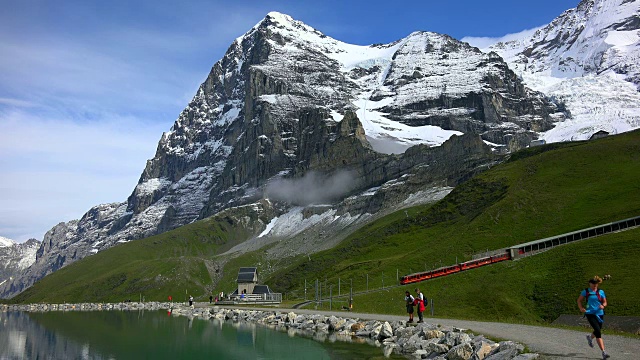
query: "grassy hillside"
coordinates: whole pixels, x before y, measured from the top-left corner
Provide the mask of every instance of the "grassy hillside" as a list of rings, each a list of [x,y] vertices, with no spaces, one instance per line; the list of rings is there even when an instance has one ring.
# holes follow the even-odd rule
[[[201,299],[208,298],[213,286],[212,278],[221,275],[221,271],[213,261],[216,255],[249,236],[243,228],[237,225],[229,218],[219,218],[213,217],[155,236],[119,245],[85,258],[46,277],[22,293],[10,300],[15,303],[45,302],[77,302],[92,301],[115,302],[127,300],[137,301],[143,296],[148,301],[166,300],[170,294],[174,299],[183,301],[187,293]]]
[[[308,299],[313,296],[312,284],[317,278],[323,285],[323,295],[332,287],[333,294],[348,292],[351,282],[356,291],[397,285],[397,276],[467,260],[474,254],[640,215],[640,131],[588,142],[549,145],[525,150],[512,155],[510,160],[464,183],[435,205],[412,208],[389,215],[360,229],[334,249],[298,258],[267,262],[262,250],[233,259],[219,259],[214,256],[250,235],[236,225],[211,218],[158,236],[118,246],[75,263],[45,278],[12,301],[18,302],[51,301],[117,301],[142,295],[148,300],[161,300],[171,293],[177,298],[186,291],[205,299],[210,291],[219,292],[233,289],[238,266],[257,266],[262,274],[272,274],[263,281],[290,298],[304,298],[304,283],[306,279]],[[637,315],[640,311],[640,278],[633,275],[640,253],[639,229],[570,244],[530,258],[495,265],[419,284],[430,298],[434,298],[438,316],[531,322],[547,321],[562,313],[575,313],[575,298],[590,276],[612,274],[612,280],[604,287],[611,299],[609,313],[613,315]],[[402,314],[402,292],[416,285],[389,289],[355,298],[355,310]],[[215,259],[226,262],[223,273],[215,273]],[[212,289],[212,276],[221,278]]]
[[[603,283],[601,288],[605,291],[609,300],[608,315],[640,315],[640,305],[637,300],[640,295],[640,281],[637,276],[636,266],[640,252],[640,228],[629,231],[608,235],[571,244],[534,256],[515,261],[505,262],[416,284],[388,289],[354,297],[354,310],[361,312],[388,313],[400,315],[404,313],[403,301],[404,291],[412,291],[418,286],[429,299],[434,299],[434,316],[441,317],[527,323],[551,322],[561,314],[579,314],[576,303],[579,292],[587,286],[587,279],[596,274],[612,274],[612,279]],[[381,284],[374,284],[378,289]]]
[[[299,295],[303,293],[304,278],[310,283],[317,279],[336,290],[340,278],[343,294],[352,280],[356,291],[365,290],[368,273],[369,289],[396,282],[396,273],[402,275],[470,259],[473,254],[509,246],[630,217],[640,215],[640,131],[596,141],[553,145],[531,149],[515,154],[512,160],[494,168],[457,187],[449,196],[433,206],[415,208],[393,214],[356,232],[334,249],[300,259],[292,266],[267,280],[277,289]],[[559,296],[554,312],[567,311],[574,305],[576,290],[585,284],[587,278],[605,270],[615,276],[635,267],[640,255],[639,240],[632,236],[622,243],[614,242],[605,246],[612,252],[603,257],[598,250],[599,242],[625,235],[610,236],[583,242],[533,258],[499,265],[430,282],[427,286],[446,289],[439,295],[444,300],[452,290],[461,287],[447,303],[454,306],[441,315],[474,318],[506,318],[539,321],[551,318],[545,281],[555,273],[568,282],[551,291]],[[368,297],[361,301],[364,310],[385,312],[399,307],[381,299],[373,301]],[[627,298],[629,305],[611,309],[619,315],[638,315],[640,308],[632,304],[638,296]],[[629,276],[623,278],[625,287],[640,295],[640,278]],[[566,255],[568,251],[584,251],[594,259],[589,261]],[[522,289],[515,297],[507,289]],[[523,283],[536,284],[534,288],[525,287]],[[489,295],[492,300],[488,302],[480,299]],[[565,254],[557,265],[551,264]],[[544,279],[536,283],[536,276]],[[489,283],[489,287],[475,285]]]

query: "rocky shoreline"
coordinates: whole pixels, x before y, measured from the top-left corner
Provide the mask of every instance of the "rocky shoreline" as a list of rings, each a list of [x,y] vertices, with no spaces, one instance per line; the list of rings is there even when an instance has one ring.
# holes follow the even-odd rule
[[[35,312],[58,311],[90,311],[113,310],[169,310],[178,307],[185,307],[185,306],[177,303],[163,302],[122,302],[120,303],[75,303],[53,304],[25,304],[20,305],[0,304],[0,311],[4,312],[13,311]]]
[[[512,341],[495,342],[482,336],[469,333],[464,329],[424,323],[416,324],[407,324],[405,320],[392,322],[333,316],[300,314],[271,310],[250,310],[222,308],[218,306],[190,307],[180,303],[158,302],[127,302],[121,303],[42,304],[14,305],[1,304],[0,311],[6,312],[13,311],[35,312],[58,311],[160,310],[168,310],[174,316],[183,316],[222,321],[257,323],[279,331],[286,331],[290,334],[308,336],[320,341],[333,341],[364,342],[381,348],[386,357],[394,353],[412,359],[475,360],[525,360],[539,358],[538,354],[524,353],[524,346]]]

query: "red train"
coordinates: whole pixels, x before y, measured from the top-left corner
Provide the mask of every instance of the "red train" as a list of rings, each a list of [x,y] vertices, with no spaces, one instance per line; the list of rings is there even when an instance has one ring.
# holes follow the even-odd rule
[[[442,267],[434,270],[411,274],[404,276],[400,279],[400,284],[404,285],[405,284],[420,282],[426,280],[459,272],[503,261],[510,260],[511,256],[508,249],[504,253],[496,255],[481,258],[445,267]]]

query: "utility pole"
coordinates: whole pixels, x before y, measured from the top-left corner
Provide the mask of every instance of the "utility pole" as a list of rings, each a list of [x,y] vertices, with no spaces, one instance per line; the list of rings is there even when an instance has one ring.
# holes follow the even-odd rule
[[[350,289],[349,304],[349,311],[351,311],[353,306],[353,289],[352,284]]]

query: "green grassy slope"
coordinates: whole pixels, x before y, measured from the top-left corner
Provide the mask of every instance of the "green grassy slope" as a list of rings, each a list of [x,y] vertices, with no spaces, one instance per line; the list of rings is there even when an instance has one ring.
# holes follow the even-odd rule
[[[556,144],[528,149],[512,155],[511,161],[499,165],[461,185],[441,201],[431,206],[416,207],[392,214],[370,224],[352,234],[336,248],[307,256],[267,263],[261,250],[227,261],[220,282],[211,290],[211,273],[206,266],[232,242],[242,241],[249,235],[236,225],[210,218],[158,236],[121,245],[82,260],[48,276],[12,300],[16,302],[65,301],[117,301],[127,298],[137,299],[140,292],[148,300],[164,300],[167,295],[182,296],[186,289],[195,296],[208,297],[208,292],[230,291],[239,266],[257,266],[261,274],[271,274],[263,282],[292,299],[304,297],[304,281],[308,283],[308,298],[313,296],[312,282],[318,279],[325,286],[324,295],[332,285],[335,296],[340,282],[343,295],[352,281],[355,290],[373,289],[397,284],[397,276],[467,260],[474,254],[640,215],[640,131],[588,142]],[[574,312],[576,294],[593,274],[612,274],[612,280],[604,286],[610,299],[610,315],[636,315],[640,313],[640,277],[632,276],[640,254],[639,229],[567,245],[530,258],[494,265],[419,284],[430,298],[435,298],[437,316],[528,322],[541,322],[556,318],[557,314]],[[402,293],[413,286],[393,288],[355,298],[355,310],[402,314]]]
[[[185,291],[197,298],[207,298],[212,289],[212,274],[216,275],[212,260],[217,254],[249,236],[243,229],[232,223],[226,218],[222,220],[212,217],[156,236],[116,246],[83,259],[47,276],[30,288],[10,300],[15,303],[46,302],[122,301],[128,299],[137,302],[142,295],[148,301],[166,300],[169,295],[178,300],[184,300]]]
[[[404,290],[414,292],[415,287],[419,287],[427,297],[434,300],[434,316],[441,317],[528,323],[540,323],[553,321],[561,314],[579,314],[576,302],[579,292],[587,286],[587,278],[597,274],[611,274],[612,278],[602,284],[601,288],[605,291],[609,300],[607,314],[633,316],[640,314],[640,280],[637,276],[636,264],[640,253],[640,229],[598,237],[567,245],[533,256],[514,261],[504,262],[432,280],[354,297],[354,310],[364,312],[404,314],[403,300]]]
[[[554,145],[526,150],[515,155],[513,160],[496,167],[459,186],[447,197],[431,207],[419,207],[390,215],[356,232],[334,249],[297,260],[296,264],[267,280],[277,289],[299,295],[303,293],[304,278],[310,283],[316,279],[336,289],[340,278],[343,293],[352,280],[356,291],[366,290],[366,274],[371,288],[396,282],[396,273],[402,275],[470,259],[472,255],[487,250],[497,249],[630,217],[640,215],[640,131],[596,141]],[[442,315],[476,318],[486,316],[490,319],[505,318],[538,321],[553,318],[545,301],[544,280],[534,291],[521,284],[515,287],[523,290],[520,295],[508,294],[512,283],[532,280],[536,275],[527,264],[538,264],[541,274],[552,274],[551,260],[541,261],[546,258],[555,260],[565,248],[529,259],[497,265],[432,282],[450,290],[462,286],[453,299],[457,299],[455,307]],[[558,275],[572,280],[558,290],[563,302],[573,304],[576,289],[585,284],[587,278],[606,270],[614,275],[637,265],[640,254],[637,236],[624,243],[614,243],[609,257],[603,257],[586,241],[567,248],[577,251],[587,248],[593,259],[589,262],[565,255],[560,264],[567,267]],[[368,296],[362,303],[366,310],[384,312],[397,307],[380,299],[372,302]],[[640,279],[629,277],[625,286],[640,295]],[[637,306],[632,309],[625,306],[617,309],[618,315],[636,315],[640,312]],[[485,282],[493,284],[488,290],[471,285]],[[489,303],[478,299],[489,293],[493,299]],[[621,256],[614,261],[615,253]]]

